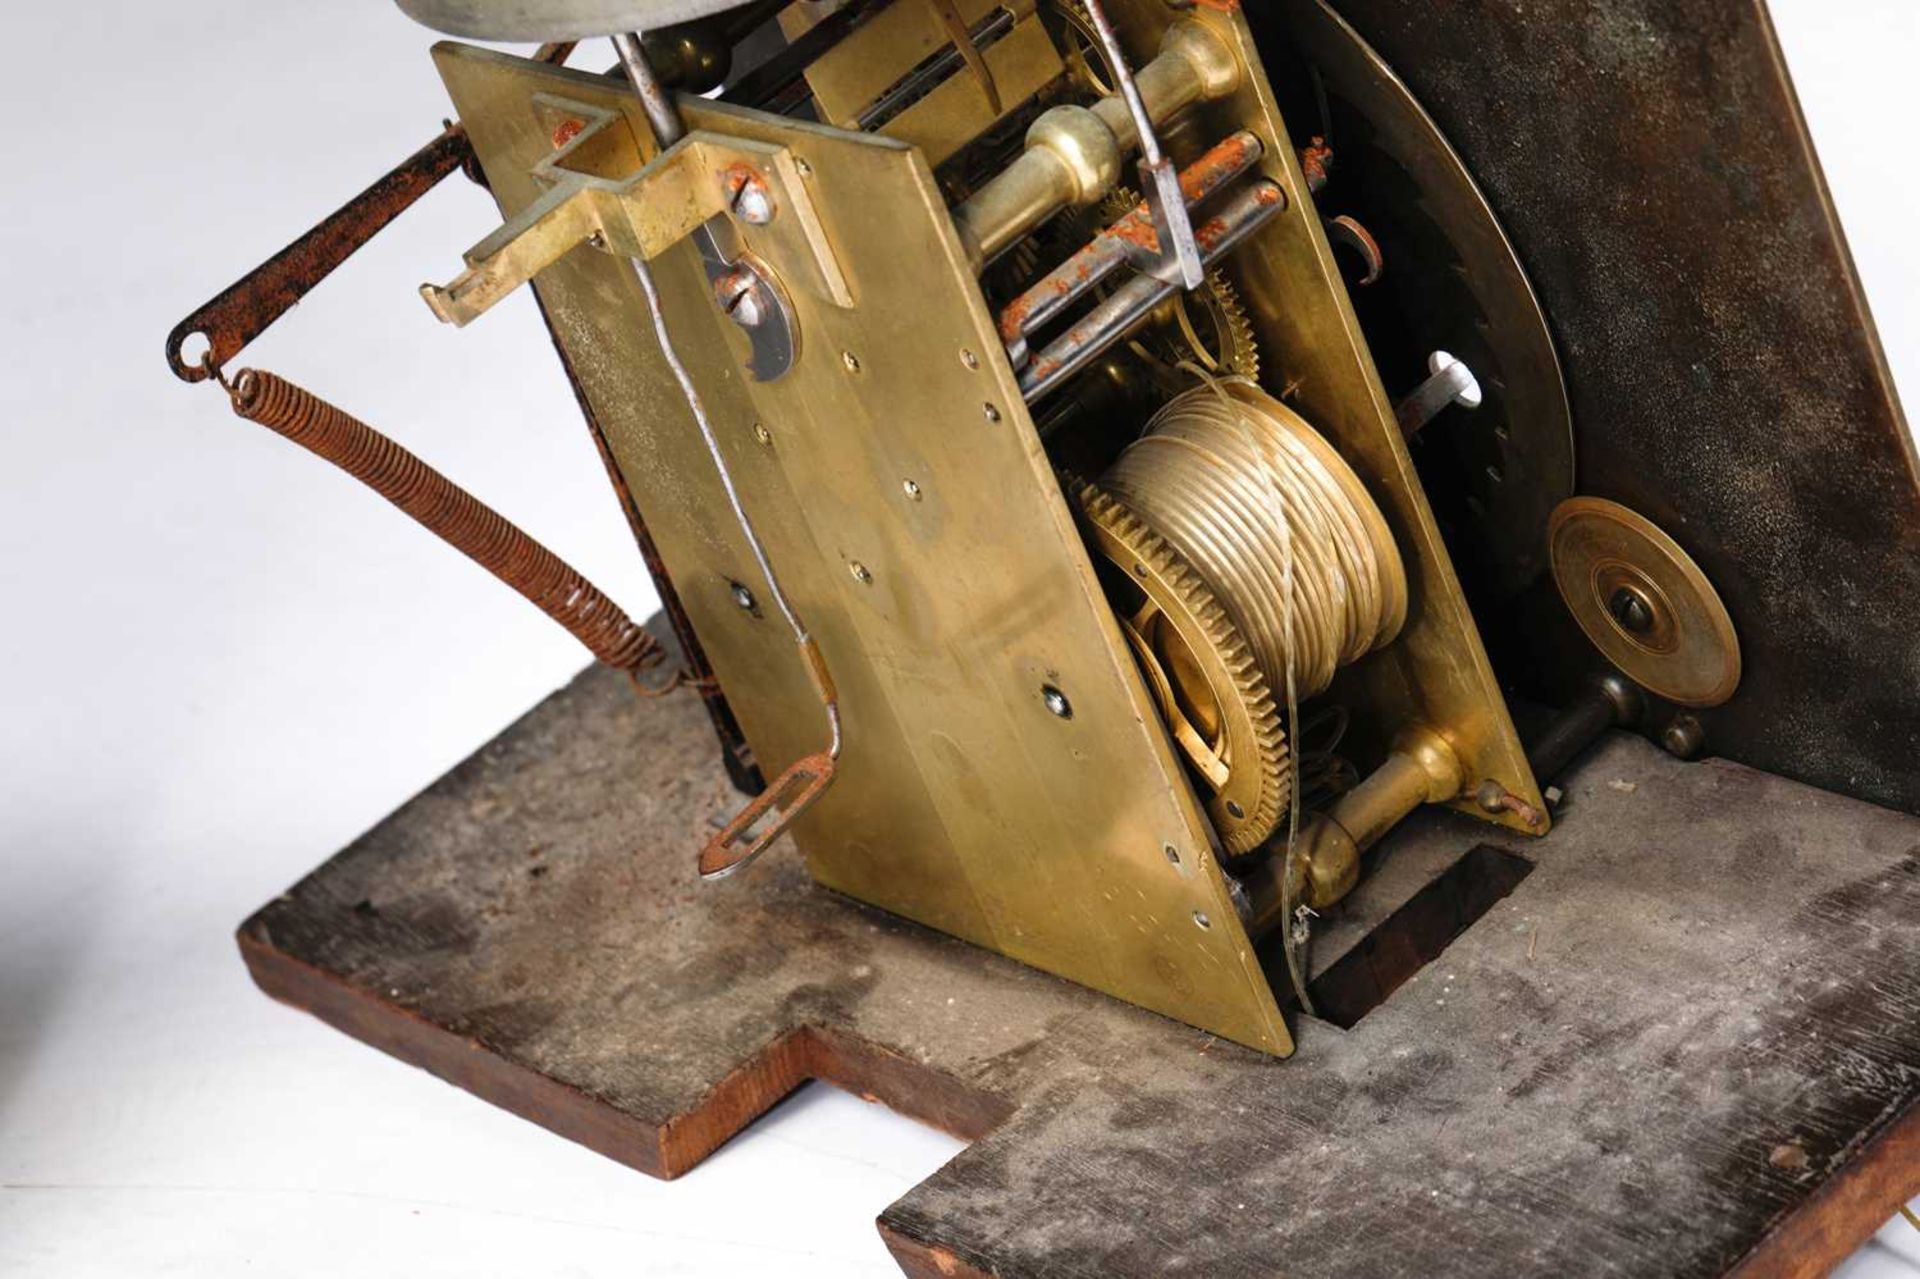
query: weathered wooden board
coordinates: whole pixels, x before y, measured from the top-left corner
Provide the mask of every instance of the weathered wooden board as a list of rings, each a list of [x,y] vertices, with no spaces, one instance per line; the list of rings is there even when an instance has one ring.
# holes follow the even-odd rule
[[[1614,738],[1574,774],[1555,834],[1533,845],[1445,815],[1419,819],[1398,835],[1348,913],[1324,924],[1315,967],[1324,970],[1461,856],[1491,839],[1535,868],[1425,969],[1347,1031],[1307,1018],[1294,1060],[1266,1058],[817,890],[790,856],[714,886],[694,881],[693,851],[734,803],[696,699],[638,702],[615,674],[583,676],[242,927],[241,950],[265,990],[571,1138],[658,1177],[682,1173],[807,1077],[827,1078],[976,1142],[883,1214],[880,1227],[909,1271],[942,1275],[1686,1275],[1822,1273],[1920,1186],[1920,821],[1726,763],[1677,764],[1637,739]]]

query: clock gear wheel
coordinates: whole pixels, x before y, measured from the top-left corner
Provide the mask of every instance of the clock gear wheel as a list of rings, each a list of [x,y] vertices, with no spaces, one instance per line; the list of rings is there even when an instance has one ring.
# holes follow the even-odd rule
[[[1171,324],[1160,327],[1158,335],[1176,358],[1168,361],[1176,365],[1189,359],[1215,376],[1238,376],[1257,381],[1260,369],[1260,353],[1252,326],[1237,291],[1220,270],[1210,270],[1200,289],[1173,300]]]
[[[1172,369],[1189,360],[1215,377],[1238,376],[1257,381],[1261,365],[1260,350],[1248,314],[1238,292],[1221,269],[1208,270],[1204,283],[1191,293],[1177,295],[1159,308],[1133,345],[1155,362]],[[1090,233],[1110,225],[1136,208],[1143,197],[1125,186],[1115,188],[1094,207]]]
[[[1069,479],[1093,547],[1112,567],[1110,597],[1175,743],[1200,782],[1210,817],[1229,857],[1250,853],[1271,837],[1285,815],[1294,778],[1282,717],[1271,689],[1247,644],[1210,588],[1180,554],[1127,507],[1095,485]]]
[[[1080,0],[1051,0],[1044,10],[1046,24],[1055,37],[1073,89],[1091,100],[1113,95],[1119,91],[1095,26],[1090,15]]]

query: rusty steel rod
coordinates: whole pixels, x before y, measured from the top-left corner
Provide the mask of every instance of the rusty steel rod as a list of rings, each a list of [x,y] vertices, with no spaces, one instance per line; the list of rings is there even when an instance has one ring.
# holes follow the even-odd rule
[[[169,368],[185,382],[198,382],[209,378],[376,235],[458,168],[484,186],[484,176],[462,125],[449,120],[435,138],[322,221],[187,316],[167,335],[165,353]],[[560,65],[574,48],[572,41],[542,45],[533,60]],[[186,346],[197,339],[205,343],[205,351],[190,358]]]
[[[175,375],[188,382],[202,381],[276,321],[364,244],[450,174],[474,157],[463,129],[451,123],[435,139],[289,245],[182,320],[166,338],[166,360]],[[198,336],[207,345],[203,355],[190,357],[185,347]]]

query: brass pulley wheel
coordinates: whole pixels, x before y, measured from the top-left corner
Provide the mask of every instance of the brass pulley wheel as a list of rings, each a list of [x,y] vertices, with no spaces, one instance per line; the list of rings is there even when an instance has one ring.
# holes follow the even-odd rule
[[[1576,497],[1559,504],[1548,524],[1551,565],[1560,593],[1586,636],[1621,672],[1653,694],[1683,706],[1705,709],[1725,702],[1738,687],[1742,668],[1738,637],[1724,603],[1694,560],[1666,533],[1633,510],[1602,498]]]
[[[1253,851],[1273,834],[1286,812],[1293,778],[1285,735],[1273,693],[1247,645],[1206,583],[1171,547],[1122,504],[1093,485],[1083,485],[1076,492],[1093,547],[1114,566],[1112,593],[1116,610],[1176,744],[1210,794],[1205,806],[1229,856]]]

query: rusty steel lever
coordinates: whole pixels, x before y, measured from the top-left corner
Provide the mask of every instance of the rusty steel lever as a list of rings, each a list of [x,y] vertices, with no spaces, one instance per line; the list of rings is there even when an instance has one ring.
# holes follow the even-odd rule
[[[458,167],[477,175],[477,163],[461,125],[449,121],[440,135],[297,239],[182,320],[166,338],[166,359],[175,375],[188,382],[199,382],[228,362],[373,237]],[[197,335],[208,343],[205,354],[189,360],[184,348]]]
[[[183,319],[166,337],[166,360],[175,375],[190,383],[206,380],[376,235],[458,167],[483,186],[485,180],[462,125],[448,120],[438,136],[291,243]],[[575,45],[568,42],[543,45],[534,56],[536,61],[563,63]],[[196,335],[208,342],[205,353],[189,359],[184,348]]]

